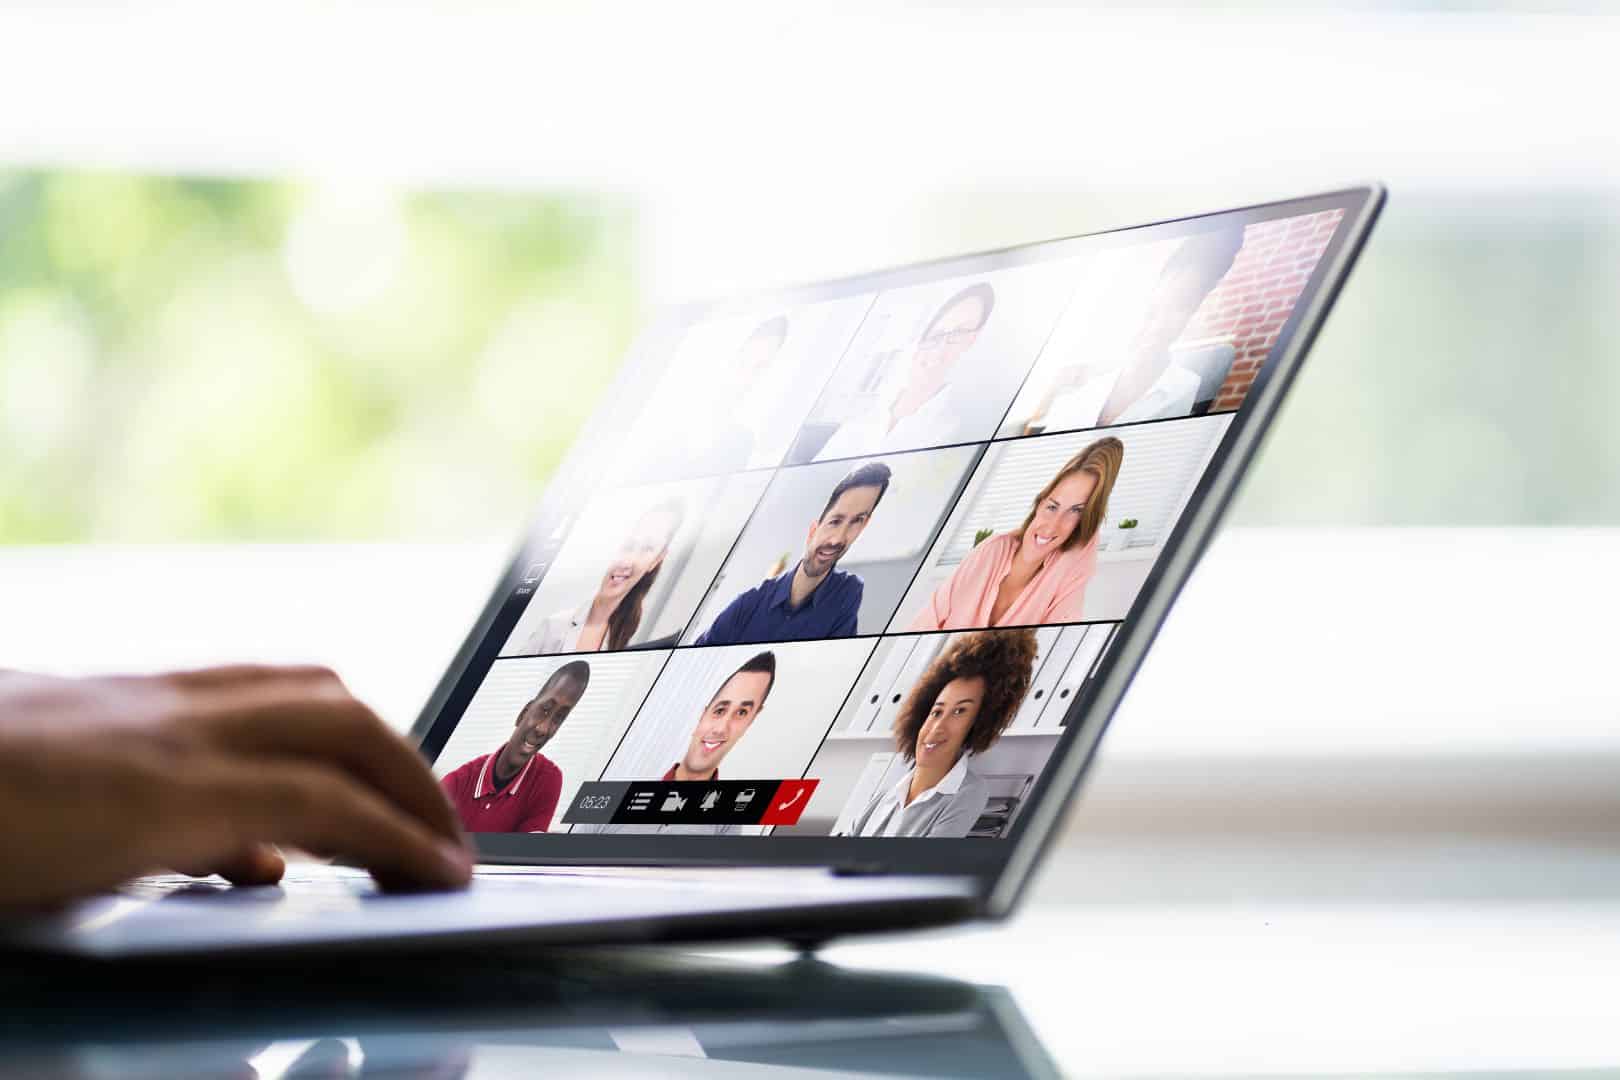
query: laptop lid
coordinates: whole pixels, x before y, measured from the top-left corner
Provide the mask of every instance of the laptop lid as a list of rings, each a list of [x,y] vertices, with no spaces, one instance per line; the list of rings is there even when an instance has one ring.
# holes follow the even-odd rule
[[[863,871],[977,875],[992,913],[1011,905],[1073,794],[1130,679],[1212,532],[1373,224],[1385,194],[1370,186],[933,262],[669,312],[643,334],[546,488],[531,526],[413,730],[485,858],[498,861],[611,864],[823,864]],[[543,374],[568,394],[566,363],[551,362]]]

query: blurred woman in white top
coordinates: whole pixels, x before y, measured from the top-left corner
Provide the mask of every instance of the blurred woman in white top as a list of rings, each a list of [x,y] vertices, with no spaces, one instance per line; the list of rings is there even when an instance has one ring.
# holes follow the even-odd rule
[[[640,625],[645,597],[654,585],[671,543],[685,518],[684,504],[677,499],[657,504],[641,515],[606,568],[594,594],[578,606],[548,615],[531,633],[517,655],[533,655],[627,649]]]
[[[862,456],[957,443],[972,437],[961,429],[962,409],[952,394],[952,380],[963,356],[973,347],[995,307],[995,292],[988,282],[978,282],[957,292],[940,307],[920,336],[899,387],[878,394],[872,402],[844,420],[815,455],[816,460]]]

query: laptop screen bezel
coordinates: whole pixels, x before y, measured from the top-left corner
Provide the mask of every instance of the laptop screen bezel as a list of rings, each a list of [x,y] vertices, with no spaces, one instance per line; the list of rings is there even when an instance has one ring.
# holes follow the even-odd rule
[[[1209,540],[1345,280],[1386,197],[1382,185],[1368,185],[914,264],[735,300],[675,308],[653,322],[637,341],[657,343],[691,322],[763,304],[800,304],[982,271],[1063,258],[1067,249],[1111,241],[1148,242],[1214,220],[1240,225],[1338,209],[1344,216],[1229,427],[1085,692],[1068,709],[1065,733],[1029,794],[1027,806],[1008,836],[994,840],[889,837],[617,836],[570,834],[476,834],[479,857],[499,864],[829,866],[849,872],[970,875],[978,878],[990,912],[1009,909],[1076,794],[1110,719],[1179,591]],[[500,643],[490,631],[524,575],[533,534],[530,529],[511,556],[483,608],[410,732],[429,760],[435,760],[490,667]],[[611,419],[598,408],[569,449],[572,456],[600,436]],[[619,377],[630,374],[644,345],[632,348]],[[550,490],[539,502],[535,522],[545,519]]]

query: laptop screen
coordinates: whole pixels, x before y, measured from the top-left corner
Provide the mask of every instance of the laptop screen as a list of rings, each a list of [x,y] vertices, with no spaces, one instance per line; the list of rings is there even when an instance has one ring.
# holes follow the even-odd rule
[[[448,794],[470,832],[624,836],[774,836],[999,840],[1013,832],[1043,773],[1087,714],[1081,703],[1224,438],[1318,280],[1317,270],[1347,212],[1330,201],[1278,205],[929,264],[759,299],[680,312],[647,331],[550,485],[525,548],[423,743]],[[543,359],[559,393],[568,393],[566,357]]]

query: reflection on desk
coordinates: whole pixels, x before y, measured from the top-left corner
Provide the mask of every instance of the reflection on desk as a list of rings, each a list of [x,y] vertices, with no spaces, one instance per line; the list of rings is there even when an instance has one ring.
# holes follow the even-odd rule
[[[544,1075],[783,1076],[808,1071],[878,1076],[1053,1077],[1059,1074],[1005,991],[940,978],[853,973],[810,959],[766,966],[641,951],[450,957],[443,955],[380,958],[331,968],[309,959],[220,969],[199,964],[121,965],[29,961],[7,964],[0,980],[8,1006],[0,1026],[0,1078],[14,1077],[421,1077],[448,1078]]]

